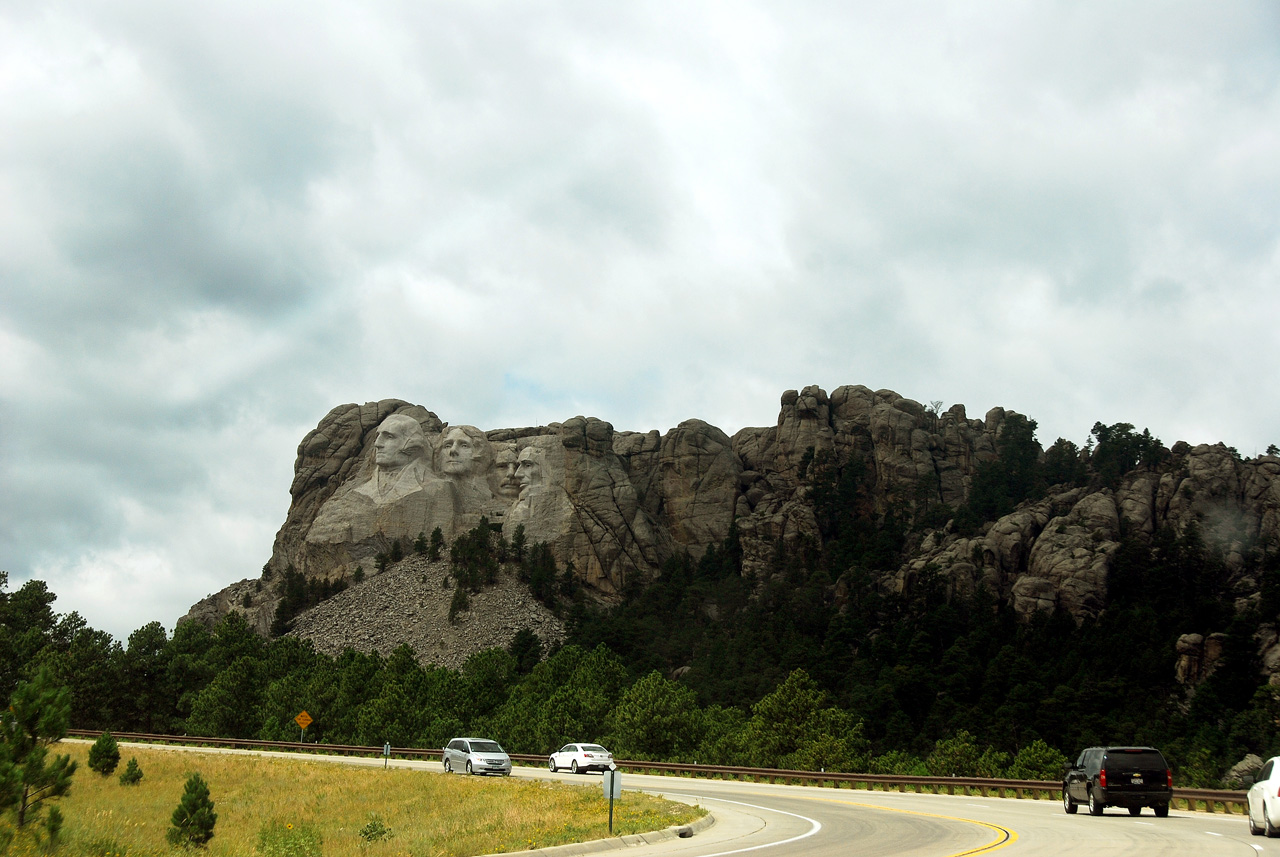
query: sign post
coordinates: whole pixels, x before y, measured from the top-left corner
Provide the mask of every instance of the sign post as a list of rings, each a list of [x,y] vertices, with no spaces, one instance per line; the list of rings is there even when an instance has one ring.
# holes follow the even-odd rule
[[[621,774],[617,771],[616,764],[611,762],[609,770],[605,771],[603,775],[603,789],[609,800],[609,814],[608,825],[609,835],[613,834],[613,807],[615,798],[621,798]]]
[[[313,719],[305,709],[298,716],[294,718],[296,723],[301,727],[301,733],[300,742],[305,742],[305,731],[308,725],[312,723]]]
[[[384,763],[384,769],[386,769],[388,765],[389,759],[391,752],[391,746],[389,742],[385,742],[383,747]]]

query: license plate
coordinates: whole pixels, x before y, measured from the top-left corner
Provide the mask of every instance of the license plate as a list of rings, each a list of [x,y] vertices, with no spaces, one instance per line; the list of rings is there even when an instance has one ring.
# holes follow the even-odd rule
[[[1130,782],[1134,785],[1143,785],[1145,780],[1141,777],[1134,776]]]

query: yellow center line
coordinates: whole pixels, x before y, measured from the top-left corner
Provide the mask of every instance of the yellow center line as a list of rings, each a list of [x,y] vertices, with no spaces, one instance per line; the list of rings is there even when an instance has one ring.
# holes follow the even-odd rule
[[[1019,836],[1013,830],[978,820],[932,813],[838,799],[807,796],[801,799],[834,803],[912,815],[955,821],[977,825],[998,833],[995,839],[976,848],[950,854],[945,857],[972,857],[976,855],[991,853],[1017,841]]]

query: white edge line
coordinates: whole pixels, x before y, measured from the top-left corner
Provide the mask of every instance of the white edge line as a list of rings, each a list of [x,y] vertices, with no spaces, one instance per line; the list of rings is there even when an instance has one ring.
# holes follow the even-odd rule
[[[680,795],[684,797],[695,798],[702,801],[713,800],[794,817],[809,822],[811,826],[810,830],[804,833],[785,840],[704,855],[699,857],[720,857],[794,843],[812,836],[822,829],[822,824],[817,820],[791,812],[720,798],[714,798],[703,795]]]

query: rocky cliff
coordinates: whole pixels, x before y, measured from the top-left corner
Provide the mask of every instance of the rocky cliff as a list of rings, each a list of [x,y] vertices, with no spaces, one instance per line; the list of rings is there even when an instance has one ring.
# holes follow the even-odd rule
[[[561,568],[569,567],[596,600],[613,601],[629,580],[655,578],[665,560],[682,551],[696,557],[724,540],[736,522],[746,575],[768,575],[775,557],[820,544],[823,536],[812,494],[814,461],[862,462],[870,515],[893,511],[917,524],[895,568],[883,570],[883,586],[906,592],[923,573],[938,574],[953,593],[970,593],[981,585],[1024,615],[1059,607],[1082,619],[1106,607],[1108,572],[1124,533],[1150,536],[1165,526],[1182,532],[1193,523],[1234,574],[1230,587],[1241,608],[1257,601],[1260,585],[1245,557],[1259,545],[1280,545],[1280,457],[1241,458],[1225,446],[1175,444],[1153,465],[1130,471],[1112,485],[1060,486],[965,535],[952,522],[930,529],[923,525],[925,510],[963,506],[981,464],[996,460],[1001,431],[1013,414],[997,407],[972,420],[960,404],[942,412],[885,390],[843,385],[829,395],[815,386],[784,393],[776,426],[742,429],[732,437],[701,420],[689,420],[663,434],[616,431],[607,421],[581,416],[545,426],[485,431],[447,424],[421,406],[397,400],[338,406],[299,445],[290,508],[263,576],[269,580],[293,569],[312,579],[351,579],[394,551],[437,529],[450,540],[485,518],[508,538],[521,526],[529,540],[548,543]],[[266,630],[277,599],[272,586],[244,580],[196,606],[189,616],[209,620],[232,609],[244,612],[257,628]]]

